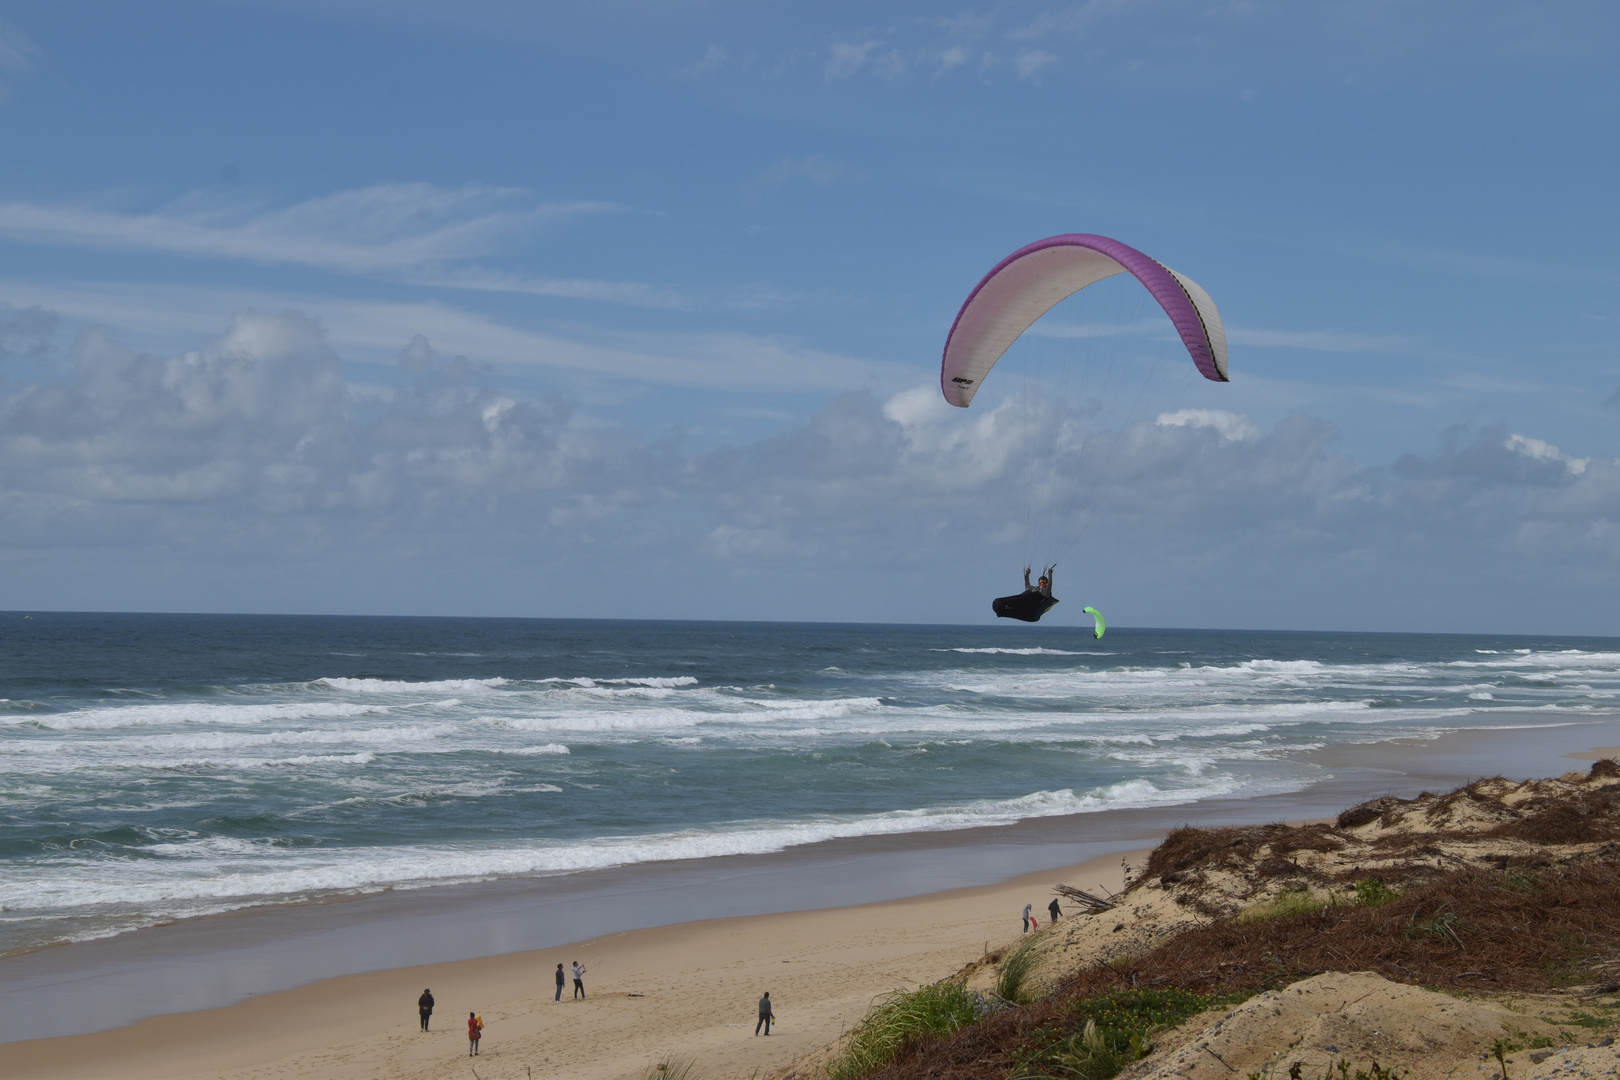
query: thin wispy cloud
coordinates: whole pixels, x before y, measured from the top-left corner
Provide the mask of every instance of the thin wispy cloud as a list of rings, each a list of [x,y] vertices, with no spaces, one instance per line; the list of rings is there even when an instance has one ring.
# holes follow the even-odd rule
[[[829,82],[846,79],[858,73],[867,63],[873,52],[881,46],[881,42],[873,38],[862,42],[837,42],[830,47],[829,55],[824,68],[824,78]]]
[[[1014,62],[1019,78],[1025,81],[1035,81],[1041,71],[1057,61],[1057,56],[1044,50],[1024,49],[1019,52],[1015,58]]]
[[[38,48],[17,28],[0,19],[0,76],[15,77],[23,75],[30,71],[39,52]],[[0,82],[0,104],[4,104],[10,95],[9,79]]]
[[[697,63],[678,70],[676,74],[682,77],[691,78],[709,75],[724,67],[729,58],[729,53],[725,48],[717,44],[710,44],[706,49],[703,56]]]
[[[441,303],[386,302],[233,290],[213,291],[193,286],[44,286],[36,283],[0,281],[0,294],[22,307],[35,304],[79,324],[118,325],[162,341],[200,334],[241,309],[298,311],[319,321],[333,347],[352,358],[388,357],[413,335],[424,335],[444,349],[509,372],[548,368],[593,379],[618,379],[650,385],[793,393],[820,392],[825,386],[893,385],[913,378],[916,369],[903,364],[819,349],[789,337],[727,332],[632,332],[588,324],[543,331],[505,323],[491,316]]]
[[[671,287],[634,282],[526,277],[474,267],[461,267],[441,274],[416,276],[410,279],[412,284],[470,291],[508,293],[582,300],[653,309],[691,311],[707,305],[689,292]]]
[[[375,186],[318,197],[288,207],[264,209],[197,195],[151,213],[126,213],[83,204],[0,203],[0,236],[34,244],[148,252],[274,264],[291,264],[349,273],[389,273],[491,253],[514,234],[549,223],[619,210],[614,204],[591,201],[544,203],[519,190],[482,187],[448,189],[420,183]]]
[[[1290,331],[1235,327],[1228,326],[1227,339],[1230,344],[1254,347],[1283,347],[1328,352],[1387,352],[1406,351],[1417,347],[1418,343],[1410,337],[1394,335],[1373,335],[1328,331]]]

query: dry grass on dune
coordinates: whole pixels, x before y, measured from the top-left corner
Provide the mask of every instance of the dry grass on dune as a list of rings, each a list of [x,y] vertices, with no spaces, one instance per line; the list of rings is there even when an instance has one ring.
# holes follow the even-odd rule
[[[1620,921],[1614,908],[1620,895],[1620,850],[1619,846],[1570,866],[1507,872],[1467,868],[1438,873],[1381,906],[1326,905],[1313,912],[1261,922],[1223,920],[1184,932],[1143,956],[1083,970],[1065,982],[1063,993],[1082,996],[1127,986],[1168,986],[1205,992],[1265,989],[1327,971],[1372,971],[1399,982],[1476,991],[1542,991],[1571,984],[1606,980],[1620,951]]]
[[[1046,980],[1050,992],[1023,1007],[1007,1008],[948,1035],[911,1038],[886,1066],[868,1075],[886,1080],[988,1080],[1051,1074],[1102,1080],[1142,1054],[1117,1041],[1106,1054],[1094,1030],[1123,1009],[1139,1012],[1138,1043],[1144,1046],[1155,1009],[1184,1016],[1191,1002],[1219,1003],[1337,972],[1367,972],[1398,983],[1475,994],[1539,994],[1581,986],[1598,993],[1620,991],[1620,765],[1606,759],[1582,774],[1542,781],[1482,780],[1445,794],[1373,801],[1345,812],[1335,823],[1175,830],[1151,855],[1115,911],[1059,927],[1048,955],[1068,958],[1070,969]],[[1050,1074],[1053,1046],[1065,1047],[1069,1065]]]

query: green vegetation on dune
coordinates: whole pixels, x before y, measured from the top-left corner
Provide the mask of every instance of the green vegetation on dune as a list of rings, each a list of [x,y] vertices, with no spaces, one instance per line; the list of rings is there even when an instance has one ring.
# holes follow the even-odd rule
[[[1040,960],[1038,937],[1027,937],[1006,956],[999,967],[994,991],[996,996],[1009,1003],[1020,1005],[1029,1003],[1034,997],[1028,980]]]
[[[1178,1025],[1198,1013],[1244,1000],[1248,995],[1212,995],[1169,989],[1165,990],[1126,990],[1066,1002],[1064,1014],[1040,1027],[1013,1056],[1017,1065],[1014,1080],[1107,1080],[1150,1051],[1154,1033]]]
[[[1239,917],[1240,922],[1253,923],[1311,913],[1329,905],[1329,901],[1320,897],[1307,887],[1283,891],[1273,899],[1245,910]]]
[[[888,1064],[904,1041],[920,1036],[948,1034],[977,1021],[995,1010],[998,1003],[977,992],[968,990],[963,982],[955,979],[921,987],[915,991],[897,991],[879,999],[849,1036],[826,1072],[830,1080],[845,1080],[866,1075]]]

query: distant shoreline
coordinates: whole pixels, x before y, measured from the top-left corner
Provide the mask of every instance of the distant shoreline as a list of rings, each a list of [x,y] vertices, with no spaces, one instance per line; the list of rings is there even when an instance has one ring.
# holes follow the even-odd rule
[[[1319,819],[1369,797],[1442,788],[1482,775],[1559,775],[1597,747],[1620,743],[1620,715],[1558,723],[1454,731],[1432,739],[1403,739],[1358,746],[1332,746],[1298,755],[1333,776],[1296,793],[1027,820],[1012,825],[835,840],[768,854],[634,865],[570,875],[387,892],[312,904],[253,908],[0,959],[0,1042],[110,1030],[151,1015],[188,1012],[364,972],[502,956],[596,938],[605,930],[647,929],[700,921],[893,902],[1003,882],[1148,846],[1181,822],[1232,823]]]

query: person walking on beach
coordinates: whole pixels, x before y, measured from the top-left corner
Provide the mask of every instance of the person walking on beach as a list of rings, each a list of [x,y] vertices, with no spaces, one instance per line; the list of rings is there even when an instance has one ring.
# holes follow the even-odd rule
[[[554,1000],[560,1002],[561,993],[565,986],[566,982],[563,963],[559,962],[556,967],[555,976],[556,991]]]
[[[429,1024],[435,1001],[429,989],[425,989],[419,999],[419,1010],[421,1031],[429,1031]]]
[[[1051,916],[1051,921],[1054,923],[1059,920],[1061,916],[1061,912],[1058,900],[1054,898],[1047,907]]]
[[[586,996],[582,980],[582,976],[586,972],[586,968],[577,961],[572,963],[572,975],[575,1001]]]
[[[480,1018],[473,1012],[469,1012],[468,1026],[469,1048],[469,1056],[478,1055],[483,1024]]]
[[[1031,928],[1031,915],[1033,904],[1027,904],[1023,910],[1023,932],[1028,933]]]
[[[770,1028],[774,1018],[769,992],[765,992],[758,1004],[758,1018],[754,1035],[759,1036],[761,1026],[763,1026],[765,1035],[770,1036]]]

